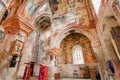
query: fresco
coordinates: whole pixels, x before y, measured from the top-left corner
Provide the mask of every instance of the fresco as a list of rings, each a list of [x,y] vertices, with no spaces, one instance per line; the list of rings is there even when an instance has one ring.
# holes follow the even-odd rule
[[[51,40],[50,36],[51,32],[50,30],[46,30],[45,32],[41,32],[44,34],[40,35],[39,46],[39,51],[37,59],[38,62],[40,62],[45,58],[46,58],[47,55],[46,54],[47,51],[50,47],[50,38]]]
[[[1,11],[4,5],[1,1],[0,4],[0,11]]]
[[[28,14],[28,15],[32,16],[32,15],[35,11],[37,7],[38,6],[34,4],[34,0],[29,0],[27,5],[25,9]]]
[[[0,0],[0,1],[4,3],[7,8],[8,8],[8,7],[10,4],[12,0]]]
[[[43,61],[41,60],[44,59],[46,55],[46,52],[50,46],[50,41],[51,37],[50,39],[51,31],[51,20],[49,16],[44,16],[40,17],[37,21],[36,19],[35,26],[37,31],[40,35],[39,34],[39,39],[35,40],[38,42],[37,46],[39,50],[37,53],[38,53],[37,56],[38,54],[37,58],[38,63],[39,62]]]
[[[72,64],[73,63],[72,54],[72,50],[75,45],[78,45],[82,47],[83,55],[84,55],[84,59],[85,63],[92,63],[96,62],[96,59],[94,55],[94,52],[91,46],[90,40],[85,36],[81,34],[77,33],[73,33],[65,37],[61,43],[60,48],[61,46],[60,50],[61,48],[60,52],[61,51],[60,57],[61,55],[61,61],[60,59],[61,62],[59,63],[63,64],[68,63],[68,64]]]
[[[59,0],[49,0],[50,5],[53,15],[55,12],[58,8]]]
[[[29,17],[30,17],[34,14],[32,13],[36,13],[35,12],[39,6],[40,5],[42,4],[44,0],[28,0],[26,4],[25,3],[24,16]]]
[[[35,25],[39,32],[41,29],[45,29],[51,26],[51,21],[50,17],[46,16],[42,16],[41,18],[37,20]]]
[[[69,22],[70,23],[75,23],[76,15],[77,14],[72,13],[69,13],[65,14],[65,15],[61,21],[61,22],[66,23],[68,20]]]
[[[5,36],[4,32],[0,30],[0,44],[2,42],[5,37]]]
[[[23,47],[23,42],[22,42],[18,40],[15,42],[15,43],[14,47],[12,51],[12,55],[20,55]]]
[[[6,4],[8,5],[12,0],[0,0],[2,1]]]
[[[53,15],[54,17],[53,18],[54,22],[53,25],[56,30],[56,31],[62,29],[64,28],[62,27],[68,27],[66,26],[72,25],[79,24],[84,26],[89,25],[89,18],[85,3],[85,1],[83,0],[60,0],[58,4],[57,3],[57,8],[59,9],[55,10],[55,11]]]
[[[116,5],[120,11],[120,0],[116,0]]]
[[[4,4],[0,1],[0,23],[1,23],[4,17],[4,15],[6,11]]]

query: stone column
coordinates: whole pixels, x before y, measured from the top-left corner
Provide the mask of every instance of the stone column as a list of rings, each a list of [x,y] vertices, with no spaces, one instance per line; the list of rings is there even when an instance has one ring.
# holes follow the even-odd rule
[[[6,19],[2,22],[2,25],[4,29],[6,34],[13,35],[17,35],[15,34],[22,36],[24,35],[27,39],[28,37],[33,30],[34,30],[33,26],[30,25],[32,24],[25,23],[16,13],[15,15]],[[28,51],[28,46],[30,42],[27,40],[28,41],[24,42],[24,46],[21,53],[22,55],[23,53],[26,57],[26,52],[28,52],[27,49]],[[17,73],[18,72],[20,72],[15,69],[16,71],[14,75],[15,77]],[[24,71],[24,68],[18,68],[22,70],[19,71]],[[19,74],[19,73],[17,74],[23,76],[23,74]],[[20,67],[23,66],[22,64]],[[6,47],[8,46],[7,44]],[[23,62],[25,61],[24,59]]]
[[[55,71],[54,73],[55,69],[55,56],[52,56],[53,58],[54,59],[50,61],[50,65],[49,69],[50,67],[49,72],[50,70],[49,76],[49,80],[54,80],[54,75]]]
[[[3,41],[2,44],[0,44],[0,73],[1,73],[0,75],[2,75],[2,74],[7,74],[3,76],[0,76],[1,79],[1,78],[6,76],[7,79],[9,77],[10,80],[12,78],[13,79],[12,77],[13,77],[12,74],[13,71],[11,72],[11,74],[9,74],[9,65],[10,65],[10,61],[12,57],[11,51],[12,51],[14,45],[14,43],[16,39],[16,35],[10,35],[10,34],[6,34],[5,39]],[[6,76],[7,75],[9,74],[9,76]],[[14,68],[14,69],[16,69]],[[11,76],[11,77],[10,77]]]
[[[59,49],[57,48],[53,48],[49,50],[48,53],[51,57],[52,56],[53,59],[50,61],[49,72],[50,72],[49,75],[49,80],[55,80],[55,78],[54,77],[56,68],[55,63],[56,59],[55,58],[58,54],[59,53]]]
[[[102,50],[101,45],[99,41],[100,40],[93,42],[92,45],[93,49],[95,53],[96,58],[98,63],[98,66],[101,77],[102,80],[106,80],[104,79],[105,71],[105,65],[106,65],[104,56]]]

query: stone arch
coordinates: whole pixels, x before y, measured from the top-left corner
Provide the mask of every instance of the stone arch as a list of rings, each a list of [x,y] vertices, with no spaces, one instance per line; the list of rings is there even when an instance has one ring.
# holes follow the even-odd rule
[[[48,4],[47,0],[44,0],[44,1],[41,6],[38,7],[38,8],[32,17],[31,21],[34,26],[35,21],[41,17],[42,16],[49,16],[52,22],[52,15],[51,10],[49,6],[49,2]],[[47,10],[46,11],[46,9],[47,9]]]
[[[96,63],[97,62],[95,56],[93,48],[91,44],[91,41],[84,35],[80,33],[76,32],[73,32],[69,34],[64,37],[64,40],[63,38],[60,44],[60,55],[59,53],[57,60],[58,58],[58,63],[63,64],[63,63],[67,64],[68,63],[73,64],[71,63],[80,64],[84,64],[84,58],[85,60],[86,65],[88,63]],[[76,52],[73,56],[74,48],[75,50],[74,46],[82,46],[80,47],[82,48],[78,47],[75,48],[79,48],[83,50],[79,52],[81,53],[79,54],[81,59],[80,61],[73,60],[76,59],[74,58],[76,54]],[[81,54],[82,51],[83,54]],[[79,57],[75,57],[77,58]]]
[[[50,18],[49,14],[41,14],[34,22],[34,26],[40,28],[42,28],[42,26],[42,25],[46,25],[46,27],[43,27],[44,28],[51,27],[51,16]],[[46,23],[43,23],[44,22]]]
[[[118,25],[116,18],[113,16],[108,16],[104,18],[103,29],[104,40],[105,38],[107,40],[112,37],[110,33],[111,31],[112,26],[113,27],[117,27]]]
[[[47,12],[42,12],[44,13],[41,13],[37,16],[33,17],[31,22],[32,22],[33,25],[35,25],[35,22],[41,18],[43,16],[48,16],[51,20],[52,22],[52,19],[51,14]]]
[[[113,16],[106,16],[105,18],[104,16],[104,20],[103,18],[104,22],[102,26],[103,39],[104,43],[104,44],[106,48],[107,53],[109,57],[108,58],[108,59],[112,58],[109,56],[112,55],[111,52],[114,53],[115,53],[114,48],[113,50],[112,41],[111,43],[112,36],[111,31],[113,27],[117,27],[118,25],[116,18]]]
[[[72,26],[68,27],[63,30],[59,33],[58,34],[57,38],[54,42],[53,45],[57,47],[60,47],[60,44],[64,37],[65,37],[70,34],[70,30],[71,32],[72,30],[76,32],[77,33],[79,33],[85,35],[91,42],[92,46],[94,46],[98,43],[100,43],[99,42],[96,30],[95,29],[91,29],[91,30],[85,28],[81,28],[77,26]],[[98,44],[98,45],[99,45],[100,44]]]

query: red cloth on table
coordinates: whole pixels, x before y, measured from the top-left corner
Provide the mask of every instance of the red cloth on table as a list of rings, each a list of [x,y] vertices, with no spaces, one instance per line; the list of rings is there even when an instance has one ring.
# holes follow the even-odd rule
[[[45,66],[44,71],[44,80],[48,80],[48,68],[49,67]]]
[[[28,68],[26,80],[30,80],[30,78],[32,70],[31,68]]]
[[[23,80],[30,80],[30,76],[31,76],[32,69],[26,66],[24,71]]]
[[[40,64],[40,68],[38,80],[48,80],[48,67],[46,66],[44,66]]]
[[[25,80],[27,71],[27,66],[26,66],[24,71],[23,80]]]

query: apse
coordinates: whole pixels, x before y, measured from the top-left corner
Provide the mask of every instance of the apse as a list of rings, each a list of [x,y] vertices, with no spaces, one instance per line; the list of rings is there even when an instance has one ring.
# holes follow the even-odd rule
[[[60,47],[60,52],[61,50],[60,55],[61,57],[60,62],[61,60],[60,64],[84,64],[91,63],[95,63],[97,62],[95,57],[93,49],[92,49],[90,40],[85,36],[79,33],[72,33],[68,35],[62,40]],[[76,60],[77,58],[77,62]]]
[[[91,70],[98,69],[97,65],[97,61],[93,50],[91,45],[91,41],[84,35],[80,33],[77,33],[73,30],[71,30],[68,35],[64,37],[65,38],[61,41],[60,48],[60,52],[56,59],[57,59],[57,66],[59,71],[56,71],[56,76],[59,72],[62,80],[66,79],[71,80],[71,79],[74,80],[81,78],[84,79],[88,79],[90,78],[90,74],[92,74],[90,70]],[[93,72],[100,73],[96,70]]]

